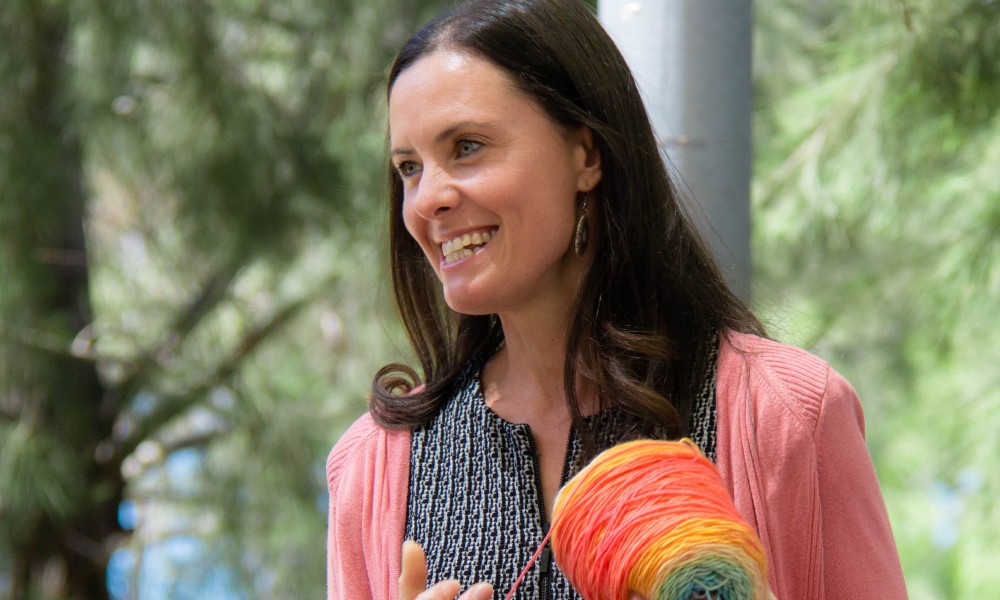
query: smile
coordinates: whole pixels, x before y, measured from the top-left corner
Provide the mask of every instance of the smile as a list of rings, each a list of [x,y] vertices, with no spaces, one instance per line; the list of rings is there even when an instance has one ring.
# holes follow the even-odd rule
[[[488,231],[470,233],[462,235],[441,244],[441,250],[445,264],[451,264],[470,256],[481,250],[495,235],[499,228],[493,228]]]

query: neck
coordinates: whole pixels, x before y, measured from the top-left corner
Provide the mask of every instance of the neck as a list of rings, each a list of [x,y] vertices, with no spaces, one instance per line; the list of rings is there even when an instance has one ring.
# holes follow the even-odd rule
[[[500,315],[505,339],[504,347],[487,363],[483,374],[484,396],[491,408],[500,416],[512,422],[527,422],[555,418],[561,421],[570,419],[564,377],[569,314],[557,315],[542,315],[537,318],[519,318],[509,315]],[[596,401],[592,399],[591,391],[577,383],[576,391],[584,415],[596,409]]]

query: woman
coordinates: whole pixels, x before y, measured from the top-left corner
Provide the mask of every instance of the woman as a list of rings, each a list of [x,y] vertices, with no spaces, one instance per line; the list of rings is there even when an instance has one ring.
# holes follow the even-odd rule
[[[691,436],[716,463],[741,515],[757,530],[769,555],[771,588],[780,599],[905,598],[905,588],[878,484],[864,444],[860,405],[852,388],[824,362],[802,351],[767,340],[752,313],[725,286],[708,252],[678,204],[633,78],[619,53],[592,14],[577,0],[488,0],[465,4],[425,25],[401,49],[389,75],[390,213],[391,264],[396,301],[424,377],[403,365],[388,365],[375,376],[370,409],[340,440],[329,457],[330,513],[328,581],[330,598],[449,599],[470,583],[462,599],[502,597],[545,534],[558,487],[599,450],[629,438]],[[546,552],[518,590],[519,598],[579,598]]]

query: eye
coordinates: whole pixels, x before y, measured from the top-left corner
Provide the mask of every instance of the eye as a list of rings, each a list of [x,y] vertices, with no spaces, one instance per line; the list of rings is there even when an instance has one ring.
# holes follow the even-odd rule
[[[456,146],[456,154],[459,158],[467,156],[473,153],[483,146],[481,143],[473,140],[462,139],[464,140],[459,140]]]
[[[400,176],[405,179],[419,172],[419,168],[418,164],[412,161],[402,161],[396,165],[396,169]]]

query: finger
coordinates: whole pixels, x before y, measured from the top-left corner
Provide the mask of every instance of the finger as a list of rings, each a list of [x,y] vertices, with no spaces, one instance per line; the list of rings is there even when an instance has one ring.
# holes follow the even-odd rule
[[[445,580],[438,583],[419,594],[415,600],[453,600],[459,591],[461,585],[455,580]]]
[[[493,596],[493,586],[487,583],[479,583],[469,588],[466,592],[462,594],[458,600],[491,600]]]
[[[406,540],[402,548],[401,571],[399,579],[399,600],[415,600],[419,594],[425,590],[427,574],[425,555],[420,545],[412,540]]]

